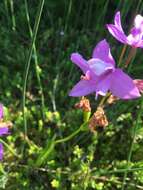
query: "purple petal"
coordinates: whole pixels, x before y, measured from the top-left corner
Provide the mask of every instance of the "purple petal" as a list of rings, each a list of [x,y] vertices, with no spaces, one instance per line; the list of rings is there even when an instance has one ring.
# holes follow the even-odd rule
[[[130,32],[132,35],[132,36],[136,36],[141,34],[141,32],[139,28],[133,27]]]
[[[93,52],[92,56],[93,58],[97,58],[104,61],[104,62],[109,63],[113,63],[111,64],[115,65],[115,62],[110,52],[110,48],[109,45],[105,39],[101,41],[100,41],[94,49]]]
[[[0,142],[0,160],[4,159],[3,158],[3,146]]]
[[[0,122],[0,132],[0,136],[7,134],[9,134],[9,132],[8,129],[9,131],[8,127],[4,126],[1,126],[2,124]]]
[[[2,119],[4,114],[3,107],[2,103],[1,105],[0,103],[0,119]]]
[[[123,32],[122,26],[121,23],[120,12],[118,11],[115,15],[114,20],[114,24],[115,22],[116,28],[117,26],[119,30]]]
[[[143,23],[143,17],[141,15],[137,15],[134,20],[134,24],[136,28],[141,29],[142,29]]]
[[[97,96],[99,94],[103,96],[105,96],[107,92],[110,88],[111,84],[111,74],[106,74],[108,75],[102,76],[99,78],[99,82],[97,83],[96,88]]]
[[[122,30],[121,30],[116,26],[112,24],[107,24],[107,26],[106,24],[107,28],[112,35],[119,41],[126,44],[127,43],[128,43],[127,37]]]
[[[84,96],[89,94],[95,92],[95,84],[93,83],[89,80],[81,80],[73,87],[74,88],[70,91],[69,96],[79,97],[80,96]]]
[[[122,99],[132,99],[140,97],[140,94],[138,89],[135,84],[134,84],[132,79],[120,69],[116,69],[111,75],[112,76],[111,79],[111,85],[110,90],[113,94],[113,95],[118,97]]]
[[[72,53],[71,56],[71,61],[77,65],[83,72],[85,74],[89,68],[86,60],[78,53]]]

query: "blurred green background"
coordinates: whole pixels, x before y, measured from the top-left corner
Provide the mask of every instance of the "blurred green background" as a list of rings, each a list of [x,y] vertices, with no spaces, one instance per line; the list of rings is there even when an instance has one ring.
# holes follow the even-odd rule
[[[117,190],[122,188],[123,175],[129,165],[130,169],[127,176],[125,189],[130,190],[143,189],[143,134],[142,99],[126,101],[119,101],[115,104],[106,106],[105,109],[110,125],[103,130],[93,134],[88,130],[81,132],[65,143],[60,143],[53,147],[54,138],[60,139],[70,135],[82,125],[82,111],[74,109],[74,105],[80,99],[67,96],[70,90],[79,79],[81,72],[70,60],[70,53],[77,51],[87,58],[90,58],[92,50],[99,41],[106,38],[111,47],[112,54],[118,64],[118,62],[123,46],[110,35],[105,26],[108,23],[112,23],[116,11],[121,10],[122,24],[127,35],[132,25],[135,14],[143,14],[143,0],[49,0],[45,0],[38,31],[34,45],[28,78],[26,93],[26,105],[25,112],[27,120],[27,136],[24,138],[25,131],[23,122],[22,105],[23,89],[25,70],[30,48],[33,32],[34,25],[40,2],[40,0],[0,0],[0,71],[1,75],[0,86],[0,101],[5,105],[5,121],[10,121],[14,124],[11,130],[11,135],[2,139],[6,142],[4,158],[0,165],[0,189],[13,190],[51,190],[55,189],[62,190]],[[134,78],[143,78],[143,66],[142,49],[138,49],[135,58],[126,70]],[[131,161],[127,164],[127,160],[134,135],[134,126],[137,125],[136,136],[135,135]],[[98,103],[94,96],[90,96],[92,112],[95,111]],[[122,65],[127,57],[130,47],[127,47],[127,54],[123,57]]]

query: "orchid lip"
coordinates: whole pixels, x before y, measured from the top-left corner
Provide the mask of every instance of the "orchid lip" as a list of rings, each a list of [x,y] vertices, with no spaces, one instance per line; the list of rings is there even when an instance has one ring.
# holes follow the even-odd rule
[[[111,63],[107,63],[101,60],[96,58],[91,58],[93,59],[88,60],[88,62],[87,62],[89,66],[90,69],[98,76],[99,76],[105,73],[105,72],[110,70],[110,71],[114,70],[114,68],[112,64]]]

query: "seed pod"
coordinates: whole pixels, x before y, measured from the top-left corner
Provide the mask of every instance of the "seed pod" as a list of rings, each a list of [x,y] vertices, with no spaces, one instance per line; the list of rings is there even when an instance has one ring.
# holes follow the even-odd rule
[[[81,109],[86,112],[90,112],[91,111],[90,102],[87,98],[83,97],[81,98],[83,99],[79,100],[81,101],[75,104],[75,108],[80,109]]]
[[[104,111],[102,107],[98,107],[96,111],[91,118],[89,122],[89,127],[92,132],[96,131],[96,129],[100,127],[104,128],[108,125],[108,121]]]

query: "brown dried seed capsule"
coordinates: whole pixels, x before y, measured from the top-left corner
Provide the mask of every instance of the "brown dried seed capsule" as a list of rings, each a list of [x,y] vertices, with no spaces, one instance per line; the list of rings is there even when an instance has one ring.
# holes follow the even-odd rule
[[[98,107],[96,111],[91,118],[89,122],[89,127],[92,132],[94,132],[97,128],[98,127],[103,127],[103,128],[107,126],[108,125],[108,121],[106,116],[102,107]]]
[[[90,102],[87,98],[83,97],[81,98],[83,99],[79,100],[81,101],[75,104],[75,108],[80,109],[81,109],[86,112],[90,112],[91,111]]]

